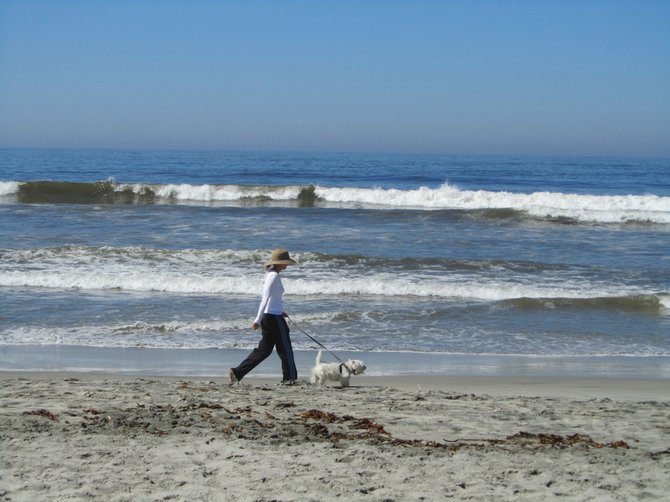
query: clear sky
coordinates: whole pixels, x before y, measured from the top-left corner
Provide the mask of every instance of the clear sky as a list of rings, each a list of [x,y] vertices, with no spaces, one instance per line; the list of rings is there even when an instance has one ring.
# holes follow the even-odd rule
[[[181,0],[0,0],[0,147],[180,148],[462,153],[481,154],[564,154],[670,156],[670,0],[434,0]]]

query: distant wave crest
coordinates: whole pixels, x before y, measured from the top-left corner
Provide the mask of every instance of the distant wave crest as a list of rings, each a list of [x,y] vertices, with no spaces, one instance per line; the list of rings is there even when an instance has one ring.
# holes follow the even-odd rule
[[[395,189],[340,187],[327,187],[316,185],[257,185],[125,184],[109,180],[89,183],[54,181],[0,182],[0,199],[11,199],[21,203],[131,204],[242,205],[288,205],[296,207],[309,207],[316,206],[349,208],[466,211],[475,217],[492,218],[526,218],[565,222],[636,223],[670,224],[670,198],[653,195],[623,195],[609,196],[550,192],[520,193],[477,190],[462,190],[446,183],[437,188]]]

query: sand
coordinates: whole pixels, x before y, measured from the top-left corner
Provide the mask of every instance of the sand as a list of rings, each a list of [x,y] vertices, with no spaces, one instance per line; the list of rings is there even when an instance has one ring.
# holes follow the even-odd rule
[[[0,372],[0,500],[23,501],[50,500],[201,500],[298,501],[359,500],[384,501],[457,499],[462,500],[666,500],[670,491],[670,386],[667,381],[572,379],[556,380],[471,377],[357,377],[350,388],[316,387],[304,382],[294,386],[277,386],[273,381],[251,378],[229,388],[223,380],[86,374]]]

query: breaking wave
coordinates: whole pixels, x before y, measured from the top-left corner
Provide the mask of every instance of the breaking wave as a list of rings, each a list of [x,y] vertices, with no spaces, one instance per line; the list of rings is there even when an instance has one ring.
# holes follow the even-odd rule
[[[0,182],[0,199],[25,203],[124,204],[246,205],[287,205],[297,207],[311,207],[315,206],[345,208],[431,210],[456,210],[470,212],[474,215],[487,218],[533,218],[566,222],[636,223],[670,224],[670,198],[654,195],[589,195],[552,192],[518,193],[477,190],[462,190],[446,183],[437,188],[397,189],[367,188],[342,188],[313,185],[256,185],[124,184],[110,180],[90,183],[52,181]]]
[[[284,279],[291,296],[370,296],[390,298],[414,297],[454,299],[479,302],[501,302],[501,308],[532,309],[606,309],[662,314],[670,311],[670,297],[667,293],[642,290],[619,283],[594,281],[585,269],[577,275],[558,266],[539,263],[474,261],[425,259],[397,260],[304,253],[296,256],[303,265]],[[142,292],[213,295],[258,295],[263,272],[260,265],[268,252],[264,250],[247,251],[231,250],[169,250],[138,247],[123,248],[62,246],[62,247],[20,250],[0,249],[0,287],[15,287]],[[332,267],[339,259],[349,262],[347,267]]]

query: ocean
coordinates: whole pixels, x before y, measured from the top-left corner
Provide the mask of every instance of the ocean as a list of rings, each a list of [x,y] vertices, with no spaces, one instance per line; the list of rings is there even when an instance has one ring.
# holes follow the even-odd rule
[[[0,370],[79,370],[224,375],[230,362],[240,360],[259,340],[249,327],[258,307],[264,263],[273,248],[286,247],[301,264],[284,271],[285,305],[292,321],[292,337],[303,378],[318,348],[306,332],[336,355],[367,360],[370,374],[423,373],[592,375],[670,378],[670,159],[193,151],[0,149]],[[258,374],[280,375],[278,360],[273,355]]]

